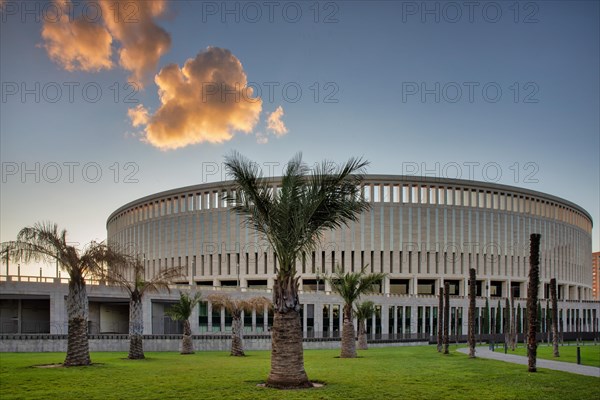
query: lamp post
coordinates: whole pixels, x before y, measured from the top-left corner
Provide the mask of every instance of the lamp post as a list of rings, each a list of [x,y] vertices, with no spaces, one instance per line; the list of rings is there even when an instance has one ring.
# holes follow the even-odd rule
[[[238,263],[236,263],[237,277],[237,284],[238,290],[240,287],[240,264]]]

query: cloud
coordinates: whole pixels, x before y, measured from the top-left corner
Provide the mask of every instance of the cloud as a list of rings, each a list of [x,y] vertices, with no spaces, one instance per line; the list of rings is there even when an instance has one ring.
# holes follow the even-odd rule
[[[240,61],[229,50],[209,46],[206,50],[187,60],[182,68],[175,64],[166,65],[155,77],[161,104],[156,113],[148,117],[147,124],[144,124],[145,139],[154,146],[163,149],[175,149],[198,143],[220,143],[230,140],[236,131],[250,133],[258,122],[262,107],[262,99],[252,97],[253,89],[247,86],[247,76]],[[128,114],[134,124],[140,121],[139,115],[144,106],[139,106]]]
[[[98,71],[104,69],[111,69],[113,65],[111,59],[112,50],[111,46],[112,38],[109,32],[102,26],[90,22],[80,17],[71,21],[67,13],[61,15],[59,20],[53,21],[45,18],[41,34],[45,43],[41,46],[46,49],[50,59],[69,71],[79,70],[88,71]],[[57,7],[60,2],[56,1]]]
[[[117,48],[119,66],[132,73],[130,78],[142,88],[149,81],[156,70],[161,56],[170,49],[171,41],[170,35],[162,28],[156,24],[155,19],[166,12],[166,0],[113,0],[98,2],[100,10],[98,21],[93,21],[88,18],[78,17],[73,20],[69,19],[78,12],[63,12],[58,22],[45,17],[42,30],[43,46],[52,60],[67,70],[97,71],[114,67],[111,44]],[[55,0],[56,5],[60,10],[72,9],[72,3]]]
[[[141,103],[134,108],[129,109],[127,112],[133,126],[133,127],[137,127],[147,125],[149,120],[149,113]]]
[[[286,134],[288,130],[281,118],[284,114],[283,108],[279,105],[278,108],[268,116],[267,121],[267,130],[273,133],[277,136],[282,136]]]
[[[261,132],[256,132],[255,137],[256,135],[256,140],[258,144],[267,144],[269,140],[268,135],[268,134]]]
[[[156,24],[155,19],[163,14],[166,10],[166,0],[113,0],[100,2],[102,12],[106,26],[114,38],[121,43],[121,47],[118,51],[120,67],[132,72],[131,79],[143,86],[156,71],[160,57],[169,50],[171,45],[170,35],[162,28]],[[119,10],[118,14],[114,10]]]

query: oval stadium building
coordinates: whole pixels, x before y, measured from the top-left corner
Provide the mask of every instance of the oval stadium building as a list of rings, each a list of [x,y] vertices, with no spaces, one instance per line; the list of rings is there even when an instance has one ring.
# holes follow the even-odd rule
[[[504,185],[463,180],[386,175],[365,175],[360,192],[373,207],[347,226],[323,234],[319,247],[297,259],[305,345],[314,348],[338,346],[342,323],[342,300],[323,279],[334,270],[380,272],[388,274],[376,292],[362,298],[374,301],[375,309],[366,326],[371,341],[387,343],[435,340],[438,327],[438,289],[448,282],[450,297],[450,335],[457,340],[465,340],[468,322],[468,269],[477,269],[476,332],[481,340],[504,340],[507,298],[515,297],[514,313],[517,330],[523,340],[529,264],[529,234],[541,233],[541,254],[539,298],[540,332],[549,331],[549,281],[557,278],[559,330],[565,340],[598,338],[600,302],[592,300],[592,219],[584,209],[564,199],[539,192]],[[234,297],[270,296],[277,265],[275,255],[266,241],[244,225],[242,217],[231,212],[223,198],[233,187],[231,182],[213,182],[171,190],[134,200],[113,212],[107,219],[107,242],[134,250],[143,260],[148,279],[165,267],[180,266],[186,274],[167,291],[144,295],[144,329],[148,350],[176,350],[181,327],[164,313],[179,297],[179,291],[201,290],[203,300],[190,318],[196,349],[219,349],[228,347],[223,333],[231,331],[232,318],[224,309],[213,307],[207,296],[214,293],[227,293]],[[68,291],[66,276],[44,277],[11,276],[0,276],[0,351],[63,351],[67,329],[65,297]],[[126,350],[129,300],[126,292],[119,288],[89,279],[89,330],[92,350]],[[244,313],[243,322],[249,349],[269,349],[272,314],[267,308]],[[49,334],[52,342],[26,339],[30,333]],[[279,179],[269,180],[275,190]]]
[[[546,309],[550,278],[557,278],[561,308],[560,316],[564,333],[580,329],[597,330],[598,303],[592,303],[591,235],[592,218],[584,209],[566,200],[547,194],[511,186],[464,180],[387,175],[366,175],[360,192],[373,207],[348,226],[324,233],[319,247],[297,260],[305,335],[335,335],[341,327],[340,299],[332,293],[322,277],[338,268],[344,271],[359,271],[364,265],[368,271],[388,273],[378,292],[369,297],[378,305],[369,327],[371,334],[434,334],[436,329],[438,288],[448,281],[454,304],[452,311],[452,329],[455,334],[466,333],[467,315],[467,284],[469,267],[477,270],[478,314],[487,302],[492,309],[504,307],[504,299],[512,293],[524,307],[529,266],[529,237],[531,233],[541,233],[540,295],[542,308]],[[107,221],[108,241],[132,247],[144,258],[149,275],[167,266],[182,266],[188,275],[179,283],[200,287],[203,291],[228,290],[243,293],[270,292],[277,265],[275,255],[267,242],[242,223],[242,217],[231,212],[222,197],[232,188],[231,182],[218,182],[185,187],[154,194],[128,203],[111,214]],[[199,331],[214,330],[210,313],[207,317]],[[278,179],[273,178],[272,186],[277,189]]]

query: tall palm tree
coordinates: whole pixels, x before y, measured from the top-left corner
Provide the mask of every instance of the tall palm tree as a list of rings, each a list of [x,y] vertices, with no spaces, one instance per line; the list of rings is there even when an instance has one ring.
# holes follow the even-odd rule
[[[246,225],[254,229],[268,240],[276,255],[278,263],[273,289],[274,316],[272,330],[271,368],[267,381],[267,386],[279,388],[299,388],[312,386],[304,369],[301,320],[296,261],[300,254],[311,251],[316,248],[324,232],[338,228],[352,221],[357,221],[360,214],[370,208],[370,204],[360,197],[360,186],[364,169],[368,163],[359,159],[351,159],[339,167],[330,162],[324,161],[311,169],[303,162],[300,154],[293,157],[287,165],[278,190],[274,190],[274,181],[262,177],[259,166],[235,152],[224,161],[228,171],[234,180],[234,192],[226,197],[233,211],[243,216]]]
[[[367,350],[368,348],[367,338],[366,331],[366,321],[373,315],[375,311],[375,307],[373,301],[366,301],[361,303],[357,303],[354,313],[357,319],[358,331],[358,349],[363,350]]]
[[[513,287],[511,290],[510,313],[511,314],[510,321],[510,337],[509,342],[510,348],[513,352],[516,348],[517,336],[517,318],[515,304],[515,294],[516,288]]]
[[[473,267],[469,271],[469,297],[468,332],[469,354],[469,358],[475,358],[475,348],[476,344],[475,335],[475,322],[476,300],[476,271]],[[438,352],[440,346],[438,343]]]
[[[450,312],[449,289],[449,282],[445,282],[444,285],[444,317],[443,326],[444,324],[443,331],[443,354],[449,354],[449,322]]]
[[[200,301],[201,297],[201,292],[198,291],[192,296],[185,292],[180,292],[180,300],[169,308],[165,313],[167,315],[176,321],[183,321],[183,333],[181,354],[193,354],[194,352],[191,328],[189,319],[193,311],[193,310]]]
[[[438,320],[437,344],[437,351],[442,353],[443,343],[443,337],[444,315],[443,311],[444,307],[444,287],[440,285],[439,289]]]
[[[558,334],[558,311],[557,294],[557,290],[556,279],[552,278],[550,282],[550,293],[552,308],[552,318],[551,316],[552,324],[552,331],[553,353],[553,357],[560,357],[558,343],[559,339]]]
[[[213,294],[208,296],[208,300],[211,302],[213,307],[223,307],[228,313],[232,315],[232,342],[230,355],[235,356],[245,356],[243,344],[242,312],[246,312],[250,313],[254,310],[261,311],[267,306],[271,305],[270,300],[264,297],[253,297],[248,299],[238,298],[240,299],[235,299],[228,295],[220,294]]]
[[[537,372],[536,364],[537,348],[536,334],[538,327],[538,313],[536,309],[538,301],[539,276],[540,244],[541,234],[530,234],[530,263],[529,278],[527,296],[527,308],[528,328],[527,343],[528,365],[528,372]]]
[[[364,266],[360,272],[344,272],[338,268],[333,276],[326,276],[326,281],[330,283],[332,290],[341,296],[344,301],[343,314],[343,321],[341,347],[341,358],[357,358],[356,347],[355,332],[353,322],[353,311],[354,303],[359,299],[361,295],[373,292],[377,286],[388,275],[384,273],[375,273],[367,274],[366,271],[367,266]]]
[[[128,359],[144,359],[143,342],[143,295],[150,292],[157,292],[163,289],[170,291],[168,285],[176,278],[182,275],[181,267],[177,266],[167,268],[160,270],[151,279],[147,280],[145,276],[145,261],[141,259],[137,256],[126,256],[122,262],[115,262],[108,265],[103,274],[104,279],[110,284],[120,286],[128,292],[130,298],[129,311],[129,337],[130,345]]]
[[[92,242],[82,250],[67,242],[67,230],[59,230],[58,225],[50,222],[38,222],[32,226],[23,228],[18,234],[16,241],[2,244],[6,251],[5,257],[26,262],[35,261],[56,262],[61,269],[69,274],[69,288],[67,297],[68,333],[67,353],[64,366],[82,366],[91,364],[88,337],[88,319],[89,315],[87,289],[85,280],[102,269],[103,264],[120,259],[120,255],[113,252],[103,243]]]

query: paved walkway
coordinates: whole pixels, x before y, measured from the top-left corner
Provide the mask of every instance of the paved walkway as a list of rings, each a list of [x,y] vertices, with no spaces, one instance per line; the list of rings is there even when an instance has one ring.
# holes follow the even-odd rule
[[[583,375],[596,377],[600,378],[600,368],[596,367],[581,365],[574,363],[549,360],[538,358],[536,364],[537,368],[543,368],[573,373]],[[492,351],[485,347],[476,347],[476,356],[478,357],[503,361],[524,365],[528,365],[528,359],[524,356],[509,354],[504,354],[504,350]],[[468,348],[459,348],[458,351],[462,353],[468,354],[469,350]]]

